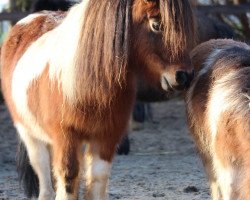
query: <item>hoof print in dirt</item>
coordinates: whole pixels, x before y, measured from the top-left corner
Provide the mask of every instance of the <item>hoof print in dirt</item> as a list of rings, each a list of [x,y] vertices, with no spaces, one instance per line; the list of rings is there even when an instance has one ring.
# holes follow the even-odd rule
[[[185,188],[184,191],[186,193],[195,193],[199,192],[199,189],[197,187],[193,186],[189,186]]]
[[[128,154],[130,150],[130,142],[128,137],[126,134],[122,140],[117,149],[117,154],[120,155],[128,155]]]
[[[155,192],[155,194],[154,192],[152,196],[156,198],[159,197],[165,197],[165,195],[166,194],[162,193]]]

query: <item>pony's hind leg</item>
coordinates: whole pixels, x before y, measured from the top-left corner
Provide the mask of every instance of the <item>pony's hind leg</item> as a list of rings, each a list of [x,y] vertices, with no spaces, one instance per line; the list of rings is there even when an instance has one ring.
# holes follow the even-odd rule
[[[32,168],[35,172],[38,177],[39,183],[39,195],[38,199],[41,200],[50,200],[54,199],[54,193],[51,180],[50,158],[48,149],[44,143],[34,138],[30,135],[28,130],[23,125],[19,123],[20,124],[15,124],[17,130],[23,143],[25,144],[25,147],[27,151],[29,160],[32,167]],[[27,174],[22,174],[22,177],[27,180],[23,180],[25,185],[26,190],[32,190],[33,185],[30,184],[33,184],[28,182],[33,179],[34,181],[34,177],[29,177],[29,178],[26,176],[35,176],[35,174],[27,171],[25,172],[20,170],[22,170],[27,166],[18,166],[20,167],[19,172],[21,173],[25,173]],[[33,195],[34,191],[26,191],[29,195]],[[29,163],[22,162],[22,165],[29,165]],[[25,153],[25,151],[20,151],[17,153],[21,154]],[[22,157],[24,155],[18,155]]]
[[[79,179],[79,173],[81,158],[80,160],[81,150],[81,146],[80,142],[75,141],[71,138],[65,138],[67,137],[59,139],[59,137],[57,142],[53,144],[53,169],[54,175],[56,179],[56,200],[73,200],[77,199],[78,195]]]
[[[209,183],[211,194],[211,199],[214,200],[222,200],[222,198],[220,192],[219,185],[217,181],[216,175],[214,171],[213,166],[212,159],[208,156],[202,153],[200,154],[202,159],[205,170]]]
[[[92,144],[88,144],[85,154],[84,167],[85,165],[85,195],[87,200],[104,200],[108,199],[108,192],[107,194],[108,186],[108,181],[111,168],[111,161],[115,152],[115,145],[108,153],[107,148],[105,148],[102,144],[102,146],[97,143],[90,143]],[[105,158],[104,159],[103,152],[107,153],[107,157]]]

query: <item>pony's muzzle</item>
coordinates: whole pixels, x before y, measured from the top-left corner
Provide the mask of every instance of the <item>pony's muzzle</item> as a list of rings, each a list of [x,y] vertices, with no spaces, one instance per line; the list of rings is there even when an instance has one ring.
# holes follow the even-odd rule
[[[176,89],[179,89],[180,90],[188,88],[190,85],[190,84],[194,77],[194,71],[190,72],[182,71],[177,71],[175,77],[177,85],[176,84]]]
[[[163,75],[162,74],[161,80],[161,84],[162,88],[166,91],[173,91],[174,89],[172,85],[171,86],[170,81],[168,77],[169,76]]]
[[[161,78],[161,85],[164,90],[169,91],[178,90],[182,90],[187,89],[190,85],[190,84],[194,77],[194,73],[192,70],[191,72],[185,71],[177,71],[172,77],[169,73],[164,73]]]

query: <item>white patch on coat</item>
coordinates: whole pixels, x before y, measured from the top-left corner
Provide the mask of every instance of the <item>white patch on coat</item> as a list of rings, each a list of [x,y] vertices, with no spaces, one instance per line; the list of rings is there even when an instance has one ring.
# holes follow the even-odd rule
[[[46,15],[43,13],[33,13],[35,14],[31,14],[17,22],[17,25],[25,25],[30,23],[35,19],[38,17]]]
[[[28,98],[27,93],[28,89],[34,80],[36,80],[44,71],[48,63],[49,65],[49,74],[52,81],[57,80],[62,87],[63,93],[66,98],[72,100],[71,102],[76,99],[75,94],[75,78],[74,53],[77,50],[78,40],[81,28],[79,21],[82,15],[84,15],[84,9],[86,6],[88,1],[87,0],[73,7],[64,21],[64,22],[55,29],[44,34],[28,48],[18,62],[13,74],[12,85],[12,97],[18,112],[27,124],[31,124],[32,134],[38,139],[51,143],[50,139],[39,125],[36,120],[35,116],[33,116],[28,106]]]
[[[69,13],[61,25],[60,25],[53,31],[53,35],[51,35],[51,42],[53,42],[55,50],[51,52],[50,66],[49,73],[51,80],[57,79],[62,88],[63,95],[70,101],[74,103],[76,99],[75,89],[76,81],[76,73],[75,54],[79,45],[80,35],[82,28],[83,24],[81,24],[85,15],[85,11],[88,4],[89,0],[83,0],[81,3],[71,8]]]
[[[51,143],[51,140],[42,128],[37,122],[36,117],[32,113],[29,108],[28,103],[28,90],[34,80],[38,78],[42,73],[45,70],[49,54],[44,47],[45,40],[48,34],[45,34],[30,46],[18,62],[15,69],[13,73],[12,84],[12,98],[16,107],[17,111],[24,121],[29,127],[31,130],[30,134],[34,137],[47,143]]]
[[[195,91],[194,90],[198,81],[199,81],[200,77],[206,74],[212,67],[213,62],[215,61],[215,57],[219,56],[217,55],[223,50],[219,49],[214,49],[213,51],[208,57],[205,62],[205,63],[202,64],[202,66],[199,66],[199,70],[196,77],[195,78],[191,86],[188,90],[188,91],[186,95],[187,107],[188,109],[190,114],[193,115],[192,99],[193,95]],[[201,68],[202,67],[204,68]]]
[[[205,74],[210,70],[213,65],[215,60],[216,60],[216,57],[224,50],[220,49],[214,49],[208,57],[203,65],[204,66],[199,72],[197,76],[199,77]]]
[[[76,198],[74,194],[70,194],[66,192],[66,184],[64,178],[64,177],[56,175],[56,181],[57,179],[56,188],[56,195],[55,200],[75,200]]]
[[[232,190],[233,182],[235,178],[234,172],[232,168],[230,166],[226,167],[225,168],[217,157],[216,155],[213,155],[213,163],[217,179],[217,182],[219,186],[222,197],[223,200],[231,200],[232,194]]]
[[[89,191],[87,192],[89,196],[92,199],[98,199],[102,200],[108,199],[107,188],[108,190],[108,180],[111,168],[111,163],[103,160],[97,155],[93,155],[93,156],[88,155],[85,162],[85,167],[86,171],[85,178],[86,184]]]
[[[212,136],[212,143],[213,145],[217,134],[217,128],[218,124],[221,114],[222,113],[230,108],[233,108],[236,104],[235,102],[237,101],[238,97],[239,94],[235,93],[237,86],[230,83],[235,75],[235,72],[230,72],[224,76],[220,79],[215,81],[212,88],[211,88],[208,105],[208,120],[210,129]]]
[[[242,75],[237,71],[232,71],[227,73],[222,77],[214,82],[212,87],[210,91],[208,106],[208,122],[211,134],[211,138],[212,140],[210,144],[211,153],[213,160],[213,166],[217,179],[223,200],[232,200],[232,186],[235,180],[236,175],[234,174],[236,173],[231,166],[224,166],[221,162],[220,158],[217,156],[216,147],[216,140],[218,132],[218,127],[223,113],[227,111],[238,113],[244,111],[245,105],[242,96],[241,89],[240,85],[238,85],[237,81]]]
[[[210,181],[210,182],[209,186],[210,184],[211,196],[212,200],[220,200],[221,198],[221,196],[218,183],[216,182],[218,181]]]
[[[38,176],[39,178],[39,199],[47,199],[51,200],[54,199],[54,192],[52,186],[51,176],[50,161],[49,151],[46,146],[43,142],[39,141],[31,136],[30,135],[27,129],[20,123],[16,123],[15,126],[19,134],[21,139],[24,143],[26,147],[31,165]]]
[[[208,106],[208,121],[209,127],[211,134],[211,139],[210,148],[213,160],[213,166],[216,176],[219,187],[224,200],[229,200],[232,193],[233,174],[233,170],[229,167],[225,167],[221,164],[220,160],[217,156],[215,149],[216,145],[216,138],[218,131],[218,127],[221,116],[224,112],[230,109],[235,107],[235,101],[237,101],[237,94],[235,94],[236,88],[238,86],[230,84],[235,76],[235,72],[230,72],[214,82],[210,91]]]

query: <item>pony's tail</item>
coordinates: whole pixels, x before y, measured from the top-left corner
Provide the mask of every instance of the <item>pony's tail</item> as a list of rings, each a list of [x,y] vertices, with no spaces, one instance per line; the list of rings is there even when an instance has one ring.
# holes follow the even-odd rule
[[[17,169],[19,181],[21,186],[23,187],[25,194],[28,198],[37,197],[38,197],[39,193],[39,182],[38,177],[32,167],[30,163],[26,148],[24,144],[21,140],[19,137],[19,139],[17,153],[16,157],[17,165]]]

